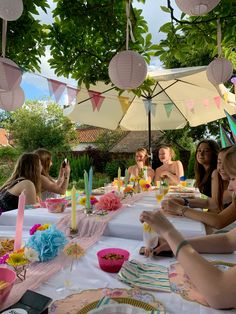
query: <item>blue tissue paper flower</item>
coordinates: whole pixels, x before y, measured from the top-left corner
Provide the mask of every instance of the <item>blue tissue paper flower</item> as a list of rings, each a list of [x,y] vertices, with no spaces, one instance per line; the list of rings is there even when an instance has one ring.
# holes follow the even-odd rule
[[[59,251],[62,250],[66,243],[68,242],[64,234],[64,233],[57,229],[55,225],[51,225],[48,229],[42,231],[38,230],[32,235],[26,245],[28,247],[30,247],[37,251],[39,255],[39,258],[41,262],[48,261],[52,259],[57,256]]]

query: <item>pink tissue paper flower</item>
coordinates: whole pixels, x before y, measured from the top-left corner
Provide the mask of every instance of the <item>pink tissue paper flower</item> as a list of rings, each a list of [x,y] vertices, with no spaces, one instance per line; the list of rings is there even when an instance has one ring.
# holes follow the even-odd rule
[[[95,204],[96,209],[99,210],[106,210],[111,211],[119,209],[122,205],[121,202],[120,197],[111,192],[112,193],[108,193],[100,197],[99,201]]]

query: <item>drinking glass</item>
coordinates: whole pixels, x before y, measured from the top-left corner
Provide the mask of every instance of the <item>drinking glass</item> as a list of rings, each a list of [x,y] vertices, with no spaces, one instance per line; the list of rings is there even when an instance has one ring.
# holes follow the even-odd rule
[[[160,189],[155,190],[155,195],[158,205],[163,199],[164,195],[164,191],[162,187],[158,188]]]
[[[148,225],[145,221],[143,224],[143,239],[145,247],[151,251],[153,249],[158,245],[158,234],[152,229],[150,225]]]

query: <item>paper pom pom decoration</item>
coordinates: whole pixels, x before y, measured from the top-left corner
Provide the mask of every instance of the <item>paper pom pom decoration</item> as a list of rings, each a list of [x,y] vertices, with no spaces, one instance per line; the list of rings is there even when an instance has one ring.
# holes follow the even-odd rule
[[[118,53],[114,56],[110,62],[109,67],[109,76],[112,83],[117,87],[125,90],[134,89],[138,87],[142,84],[146,77],[147,73],[147,65],[144,59],[141,55],[133,51],[127,50]]]
[[[175,0],[177,5],[181,11],[191,16],[199,16],[204,15],[208,13],[216,7],[220,1],[221,0]]]
[[[35,229],[38,229],[33,233],[32,227],[30,232],[34,234],[30,237],[26,245],[26,247],[30,247],[34,249],[39,255],[39,259],[41,262],[48,261],[54,258],[58,255],[59,251],[63,249],[66,243],[68,242],[63,232],[62,232],[57,229],[56,229],[55,225],[51,225],[46,229],[38,227]]]
[[[111,211],[116,210],[120,208],[122,204],[121,205],[120,197],[115,194],[116,193],[110,192],[112,193],[108,193],[100,197],[99,201],[95,204],[95,208],[98,210],[104,210]]]
[[[22,0],[1,0],[0,3],[0,17],[5,20],[9,21],[13,21],[16,20],[22,15],[23,11],[23,4]]]
[[[21,87],[19,87],[17,88],[7,92],[0,92],[0,108],[1,108],[8,111],[13,111],[22,107],[24,103],[25,99],[25,95],[24,92]]]
[[[19,87],[20,84],[22,79],[22,74],[20,69],[16,63],[11,60],[7,58],[0,58],[0,91],[9,91],[18,87]]]
[[[229,80],[233,73],[233,67],[232,63],[228,60],[223,58],[217,58],[211,62],[208,66],[206,72],[208,80],[214,85],[218,85],[227,81],[228,80]]]

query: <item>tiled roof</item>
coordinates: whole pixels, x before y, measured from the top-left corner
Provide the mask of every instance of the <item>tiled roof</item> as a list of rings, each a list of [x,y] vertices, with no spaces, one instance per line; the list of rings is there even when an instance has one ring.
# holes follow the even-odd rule
[[[77,129],[77,137],[80,143],[92,143],[96,142],[96,141],[100,135],[104,132],[104,128],[90,127],[89,128],[83,129]]]
[[[117,153],[124,152],[134,152],[139,148],[141,147],[148,148],[148,131],[129,131],[127,135],[122,138],[110,151],[111,152]],[[152,142],[157,142],[159,137],[161,136],[161,132],[159,131],[153,131],[151,132]]]
[[[9,142],[7,137],[7,133],[5,129],[1,128],[0,129],[0,146],[9,146]]]

